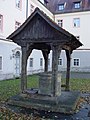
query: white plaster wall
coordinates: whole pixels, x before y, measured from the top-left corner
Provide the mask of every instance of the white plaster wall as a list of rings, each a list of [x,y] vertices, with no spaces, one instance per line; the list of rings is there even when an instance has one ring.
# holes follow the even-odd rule
[[[80,36],[80,40],[83,44],[82,48],[90,48],[90,31],[89,33],[90,29],[90,21],[89,23],[90,19],[90,11],[86,11],[84,12],[71,13],[63,14],[59,14],[55,15],[55,22],[57,22],[57,20],[62,19],[63,19],[63,28],[71,33],[76,36]],[[73,18],[80,18],[80,27],[78,28],[73,27]]]
[[[17,21],[21,23],[22,24],[26,18],[26,1],[24,0],[22,0],[22,6],[21,10],[17,9],[15,5],[15,0],[0,0],[0,14],[3,15],[3,32],[0,33],[0,36],[4,36],[4,38],[11,34],[15,29],[15,21]]]
[[[43,4],[44,4],[44,0],[40,0]]]
[[[12,57],[13,52],[11,51],[14,50],[18,47],[20,47],[14,43],[2,40],[3,39],[4,39],[9,35],[15,30],[15,21],[17,21],[21,23],[21,24],[25,21],[26,17],[26,4],[27,0],[22,0],[22,9],[20,10],[16,8],[15,4],[15,0],[0,0],[0,14],[3,15],[3,30],[4,31],[0,32],[0,55],[2,56],[3,60],[3,68],[0,72],[0,79],[6,79],[10,77],[14,77],[12,76],[15,75],[15,58]],[[44,59],[43,60],[43,65],[41,68],[40,65],[40,58],[43,58],[41,51],[38,51],[34,50],[30,57],[33,57],[34,59],[34,64],[33,68],[30,68],[29,64],[29,60],[28,59],[27,71],[32,71],[42,69],[44,68]],[[47,13],[47,15],[51,17],[52,20],[53,18],[53,14],[48,10],[47,9],[45,6],[38,1],[34,0],[28,0],[28,14],[29,12],[28,17],[31,13],[30,12],[30,4],[32,4],[36,7],[34,8],[39,7],[43,12]]]
[[[12,42],[1,40],[0,41],[0,56],[2,56],[2,70],[0,70],[0,79],[5,79],[12,78],[15,73],[14,74],[15,70],[15,61],[14,63],[15,59],[14,57],[13,59],[13,50],[17,48],[18,47],[19,48],[21,47],[16,44]]]
[[[30,4],[31,4],[36,8],[37,7],[41,10],[48,16],[53,20],[54,20],[54,17],[52,13],[45,7],[43,3],[41,4],[42,3],[37,0],[29,0],[28,6],[29,14],[30,15],[31,14],[30,11]]]
[[[20,51],[21,49],[19,48],[21,47],[16,44],[12,42],[4,41],[0,40],[0,56],[2,56],[3,60],[3,67],[2,65],[3,69],[0,72],[0,79],[6,79],[11,78],[15,76],[15,56],[13,59],[13,53],[17,52],[15,51]],[[85,49],[87,50],[81,49],[83,50],[77,50],[73,51],[71,58],[71,71],[83,71],[90,72],[90,49]],[[41,51],[37,50],[33,50],[33,51],[29,57],[27,67],[27,74],[37,73],[38,72],[42,72],[43,69],[44,71],[44,59]],[[61,71],[65,71],[66,69],[66,55],[64,50],[62,50],[60,55],[60,59],[61,57],[63,61],[63,65],[62,66],[58,66],[58,70]],[[73,59],[75,58],[79,58],[80,60],[80,66],[78,67],[74,67],[73,64]],[[52,66],[52,52],[51,50],[49,55],[50,61],[50,66],[48,66],[49,71],[51,70]],[[33,58],[33,66],[31,69],[30,64],[30,58]],[[43,58],[43,65],[41,68],[40,65],[40,58]]]
[[[74,50],[71,57],[71,70],[74,71],[81,71],[90,72],[90,49],[84,49],[80,50]],[[77,67],[73,66],[73,60],[74,58],[78,58],[80,61],[80,66]]]
[[[40,50],[36,50],[34,49],[28,59],[27,69],[28,73],[29,74],[33,72],[40,72],[41,70],[41,73],[44,69],[44,65],[45,63],[44,58],[41,51]],[[48,57],[50,60],[50,65],[48,65],[48,70],[51,71],[52,65],[52,51],[50,51],[50,53]],[[30,67],[30,58],[33,58],[33,67]],[[43,65],[41,68],[40,63],[40,58],[43,58]]]
[[[3,15],[3,30],[4,31],[0,32],[0,37],[1,35],[4,39],[5,38],[12,33],[15,29],[15,21],[17,21],[21,23],[22,24],[26,19],[26,8],[27,0],[22,0],[22,7],[21,9],[17,9],[15,5],[15,0],[0,0],[0,14]],[[38,7],[52,19],[54,20],[53,14],[42,4],[37,0],[28,0],[28,16],[31,14],[30,11],[31,13],[30,8],[30,4],[34,5],[35,8]]]
[[[33,72],[31,71],[35,72],[38,72],[39,70],[44,69],[44,59],[43,60],[43,66],[41,68],[40,65],[40,58],[43,58],[42,52],[40,50],[36,50],[34,49],[28,59],[27,69],[28,73],[29,74]],[[30,67],[30,58],[33,58],[33,67]]]
[[[57,22],[58,19],[63,19],[63,28],[65,29],[76,36],[80,36],[80,41],[85,45],[81,48],[89,48],[90,46],[90,41],[89,43],[90,36],[89,32],[90,20],[90,13],[88,10],[87,12],[69,13],[65,14],[61,14],[55,15],[55,21]],[[9,35],[15,30],[15,21],[21,22],[22,23],[25,21],[26,17],[26,1],[22,0],[22,10],[18,10],[15,6],[15,0],[0,0],[0,14],[4,15],[3,16],[3,31],[0,35],[1,36],[7,37]],[[2,73],[3,74],[5,75],[4,78],[5,78],[8,76],[6,75],[11,73],[13,75],[15,72],[15,65],[14,58],[9,58],[13,55],[12,50],[17,49],[15,48],[19,47],[19,46],[13,43],[7,41],[1,41],[0,39],[0,54],[3,58],[3,68],[1,72],[0,70],[0,77]],[[34,58],[34,64],[33,68],[30,68],[29,63],[30,62],[28,58],[28,62],[27,68],[28,74],[29,74],[31,70],[33,71],[37,70],[42,69],[44,69],[44,58],[43,61],[43,67],[41,68],[40,65],[40,58],[43,58],[42,52],[41,51],[33,50],[33,51],[30,57],[29,58]],[[85,50],[87,51],[76,51],[72,54],[72,58],[75,57],[80,57],[81,61],[81,66],[79,66],[85,68],[89,66],[90,66],[90,57],[89,59],[90,49],[89,51]],[[28,0],[28,17],[31,13],[30,12],[30,4],[31,4],[36,7],[38,7],[48,16],[53,20],[54,20],[54,17],[52,13],[42,4],[37,0]],[[59,70],[65,70],[66,68],[66,56],[64,51],[62,51],[60,57],[63,58],[63,65],[61,66],[59,66]],[[80,19],[80,27],[78,28],[74,28],[73,25],[73,18],[77,18],[79,17]],[[49,71],[50,69],[51,71],[52,63],[52,50],[49,55],[50,61]],[[87,58],[87,63],[86,61]],[[84,56],[86,57],[83,57]]]

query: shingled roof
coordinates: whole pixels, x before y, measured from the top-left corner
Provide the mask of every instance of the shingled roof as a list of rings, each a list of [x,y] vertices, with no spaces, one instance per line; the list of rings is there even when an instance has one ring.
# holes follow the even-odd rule
[[[21,46],[21,45],[23,42],[32,43],[52,43],[50,42],[54,43],[56,42],[60,44],[62,43],[72,47],[72,49],[76,49],[76,48],[81,46],[82,44],[81,42],[76,39],[76,37],[67,31],[60,27],[45,14],[38,8],[35,9],[35,10],[22,25],[8,37],[6,38],[8,39],[12,39],[13,41]]]
[[[72,12],[85,11],[90,11],[90,0],[48,0],[47,8],[53,13],[55,14],[60,13],[58,14],[63,13]],[[79,9],[75,9],[74,6],[75,1],[76,2],[80,2],[80,8]],[[61,4],[65,4],[65,6],[64,10],[61,10],[61,12],[58,8],[58,6]]]

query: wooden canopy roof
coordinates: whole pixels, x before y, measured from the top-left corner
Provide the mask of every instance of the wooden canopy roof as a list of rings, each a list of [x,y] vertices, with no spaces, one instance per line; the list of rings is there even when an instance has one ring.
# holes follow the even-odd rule
[[[33,49],[37,49],[42,50],[43,48],[47,49],[46,48],[51,50],[51,46],[50,46],[52,43],[63,45],[63,48],[66,49],[69,47],[72,51],[73,50],[83,45],[82,44],[82,43],[76,39],[76,37],[68,32],[62,28],[60,27],[45,14],[38,8],[35,9],[35,10],[21,26],[9,36],[8,35],[7,39],[12,39],[13,41],[14,42],[21,46],[28,44],[30,44],[30,45]]]
[[[26,88],[27,90],[27,60],[31,53],[33,49],[37,49],[41,50],[45,61],[44,67],[44,71],[47,72],[48,72],[48,56],[50,52],[51,49],[52,51],[52,79],[51,86],[52,90],[51,94],[54,96],[56,96],[60,95],[58,84],[58,58],[62,49],[65,49],[66,53],[67,60],[67,64],[66,81],[66,90],[69,90],[69,85],[70,67],[70,56],[73,50],[81,46],[82,44],[81,42],[76,39],[77,38],[65,30],[60,27],[40,10],[41,9],[36,8],[34,12],[28,18],[19,28],[8,37],[7,38],[7,39],[11,39],[16,43],[21,46],[22,54],[22,59],[21,82],[21,87],[22,93]]]

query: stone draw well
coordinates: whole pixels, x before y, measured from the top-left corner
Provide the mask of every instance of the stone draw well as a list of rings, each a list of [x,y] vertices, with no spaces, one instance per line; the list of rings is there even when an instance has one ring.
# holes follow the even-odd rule
[[[27,60],[31,53],[32,53],[33,49],[41,50],[45,61],[44,71],[45,72],[38,76],[40,76],[39,84],[39,88],[38,93],[36,93],[32,95],[30,93],[30,95],[26,101],[28,101],[30,107],[37,109],[52,110],[58,112],[63,111],[63,108],[61,111],[60,102],[62,106],[62,101],[60,101],[64,98],[65,104],[67,103],[67,99],[66,98],[62,97],[62,95],[66,96],[70,93],[66,92],[61,92],[61,75],[59,75],[58,70],[58,57],[60,56],[61,50],[65,50],[67,59],[66,81],[65,88],[66,91],[69,91],[69,87],[70,71],[70,61],[71,55],[73,51],[74,50],[79,47],[82,46],[82,43],[76,39],[76,37],[59,26],[47,16],[38,8],[35,9],[35,10],[19,28],[8,37],[9,40],[10,38],[14,42],[21,46],[22,54],[22,60],[21,80],[21,86],[22,94],[24,94],[27,89]],[[51,50],[52,50],[52,71],[50,74],[48,71],[48,56]],[[14,104],[16,104],[14,99],[10,101],[14,101]],[[72,94],[73,93],[69,94],[72,95]],[[23,96],[21,95],[20,95],[21,97]],[[19,103],[18,104],[22,104],[20,103],[22,102]],[[23,106],[23,105],[24,104],[20,105]]]

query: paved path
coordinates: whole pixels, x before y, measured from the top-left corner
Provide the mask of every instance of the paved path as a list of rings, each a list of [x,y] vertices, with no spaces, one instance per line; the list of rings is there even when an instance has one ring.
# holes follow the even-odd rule
[[[88,72],[71,72],[71,76],[69,77],[73,78],[77,78],[78,80],[78,78],[83,79],[90,79],[90,73]],[[67,73],[63,72],[61,73],[63,78],[65,78],[66,74]]]

